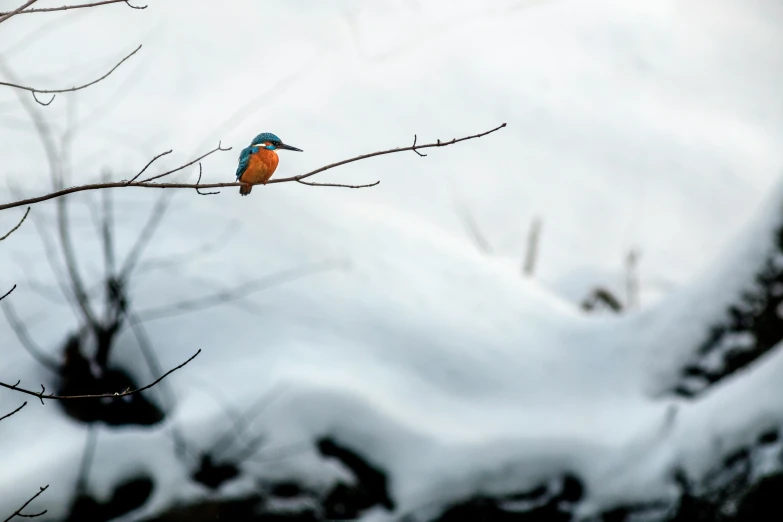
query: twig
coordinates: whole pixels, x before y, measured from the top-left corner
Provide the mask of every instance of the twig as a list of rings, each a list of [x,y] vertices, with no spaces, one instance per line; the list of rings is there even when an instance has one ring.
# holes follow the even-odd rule
[[[266,184],[288,182],[301,180],[339,166],[373,157],[418,149],[448,146],[461,142],[482,137],[495,132],[506,126],[506,122],[497,127],[485,132],[460,138],[455,138],[449,141],[442,142],[438,140],[434,143],[422,145],[396,148],[365,154],[330,164],[301,175],[285,178],[271,179]]]
[[[143,180],[139,183],[148,183],[161,178],[182,170],[200,161],[216,152],[223,152],[232,150],[232,147],[224,148],[222,146],[222,142],[219,142],[218,146],[199,157],[187,163],[176,168]],[[131,185],[134,183],[129,183],[127,184]]]
[[[22,218],[18,223],[16,226],[15,226],[7,233],[4,236],[0,237],[0,241],[2,241],[6,239],[7,238],[18,229],[19,229],[26,219],[30,211],[30,207],[28,207],[27,210]]]
[[[9,389],[39,398],[42,404],[44,399],[55,400],[89,399],[104,398],[119,398],[136,394],[151,388],[160,382],[173,372],[185,366],[201,353],[201,348],[194,355],[184,362],[170,370],[153,382],[143,387],[133,390],[126,390],[120,393],[64,396],[51,394],[45,394],[45,387],[41,384],[42,392],[36,392],[18,387],[21,381],[17,381],[13,386],[0,381],[0,386]]]
[[[15,284],[14,284],[11,289],[4,294],[5,295],[0,296],[0,301],[1,301],[7,297],[9,295],[15,290],[17,285]]]
[[[169,150],[164,152],[157,155],[150,160],[132,179],[127,182],[129,184],[133,182],[144,173],[147,169],[149,167],[157,160],[163,156],[167,155],[173,152],[173,148]]]
[[[15,14],[24,14],[61,11],[95,7],[117,3],[124,3],[133,9],[143,10],[147,8],[147,5],[141,6],[135,6],[130,4],[129,0],[105,0],[97,2],[84,4],[67,5],[58,7],[25,9],[25,7],[35,2],[30,2],[26,5],[21,7]],[[0,16],[10,14],[6,12],[0,12]],[[3,21],[1,18],[0,22]]]
[[[28,500],[18,509],[10,516],[6,518],[4,522],[8,522],[16,517],[29,518],[34,518],[39,517],[47,513],[47,510],[34,514],[25,514],[21,513],[26,507],[47,489],[48,489],[49,485],[40,488],[40,490]]]
[[[200,195],[204,196],[211,195],[215,195],[220,193],[220,191],[205,192],[201,192],[199,188],[196,188],[196,192]],[[196,183],[197,187],[200,184],[202,176],[202,165],[200,161],[199,164],[199,174],[198,179]]]
[[[0,205],[0,211],[21,206],[30,205],[78,192],[111,188],[132,187],[168,189],[204,189],[238,187],[243,186],[243,183],[233,182],[202,184],[176,183],[151,183],[150,181],[183,169],[203,159],[206,154],[176,169],[146,180],[129,183],[125,181],[89,184],[61,189],[41,196],[12,202]],[[377,156],[413,150],[413,146],[409,146],[370,153],[327,165],[304,174],[285,178],[270,179],[267,184],[291,182],[300,182],[304,179],[336,167]],[[443,142],[438,140],[434,143],[416,146],[416,149],[447,146],[468,140],[482,137],[497,131],[506,126],[505,123],[493,129],[479,134]],[[230,150],[220,148],[211,152]],[[351,186],[348,188],[356,188],[360,186]],[[373,186],[378,183],[369,185]]]
[[[327,183],[305,182],[307,181],[296,180],[298,183],[311,186],[326,187],[330,187],[353,188],[357,189],[360,188],[367,188],[375,186],[380,184],[380,180],[372,183],[371,184],[357,185],[343,184]]]
[[[38,0],[28,0],[27,2],[13,11],[0,13],[0,23],[1,23],[20,13],[24,12],[25,9],[36,2]]]
[[[105,79],[110,75],[126,61],[139,51],[143,47],[140,44],[136,49],[122,59],[104,75],[94,80],[79,86],[59,89],[43,89],[7,82],[0,81],[0,86],[5,86],[21,90],[29,91],[33,94],[35,101],[42,105],[48,105],[54,100],[54,95],[48,103],[43,103],[35,97],[36,93],[41,94],[53,94],[78,91],[91,86]],[[0,22],[2,22],[3,18],[0,18]]]
[[[26,400],[22,405],[13,411],[7,414],[0,417],[0,421],[1,421],[15,414],[25,407],[27,404]]]
[[[428,154],[424,154],[418,151],[416,147],[417,140],[417,136],[418,135],[414,134],[414,138],[412,150],[421,157],[426,157],[427,155]]]

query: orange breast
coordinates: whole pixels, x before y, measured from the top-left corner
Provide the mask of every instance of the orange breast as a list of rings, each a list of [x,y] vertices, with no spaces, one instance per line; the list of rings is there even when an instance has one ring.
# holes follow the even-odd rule
[[[241,177],[240,181],[253,184],[267,182],[273,175],[278,165],[279,158],[276,152],[262,148],[261,147],[258,152],[250,156],[247,168]]]

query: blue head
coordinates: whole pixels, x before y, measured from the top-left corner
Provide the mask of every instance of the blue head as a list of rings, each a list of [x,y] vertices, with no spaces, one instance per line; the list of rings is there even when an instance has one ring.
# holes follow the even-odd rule
[[[280,138],[274,134],[270,133],[260,133],[252,141],[250,147],[259,147],[274,151],[280,149],[298,151],[302,151],[301,149],[288,145],[284,144]]]

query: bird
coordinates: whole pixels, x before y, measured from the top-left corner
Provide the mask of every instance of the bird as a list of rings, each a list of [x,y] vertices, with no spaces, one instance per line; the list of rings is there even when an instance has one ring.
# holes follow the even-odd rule
[[[240,153],[236,176],[237,181],[243,184],[238,192],[244,197],[250,193],[254,184],[266,184],[277,168],[279,160],[276,150],[290,150],[304,152],[298,148],[283,143],[279,137],[272,133],[264,132],[256,136],[248,147],[244,148]]]

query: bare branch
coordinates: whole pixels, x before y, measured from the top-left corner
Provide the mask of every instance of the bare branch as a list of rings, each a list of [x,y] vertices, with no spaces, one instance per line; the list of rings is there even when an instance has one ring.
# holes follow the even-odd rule
[[[222,142],[219,142],[218,146],[199,157],[195,159],[190,162],[180,166],[176,168],[155,176],[143,180],[139,183],[148,183],[155,180],[169,175],[182,170],[200,161],[216,152],[223,152],[232,150],[232,147],[224,148],[222,146]],[[133,185],[133,183],[128,183],[129,185]]]
[[[178,168],[142,181],[131,182],[125,181],[89,184],[61,189],[42,196],[16,201],[0,205],[0,211],[21,206],[30,205],[78,192],[112,188],[131,187],[169,189],[206,189],[236,187],[240,187],[246,184],[238,182],[215,183],[205,184],[179,183],[152,183],[151,181],[183,169],[196,163],[213,152],[230,150],[230,148],[222,148],[219,144],[218,148]],[[369,153],[327,165],[304,174],[285,178],[270,179],[266,184],[293,182],[300,182],[304,179],[336,167],[377,156],[414,150],[414,146],[410,146]],[[416,145],[416,149],[447,146],[468,140],[482,137],[497,131],[506,126],[505,123],[493,129],[479,134],[443,142],[438,140],[434,143],[422,145]],[[351,186],[335,184],[322,184],[326,186],[344,186],[348,188],[359,188],[363,186]],[[374,183],[366,186],[374,186],[378,183]]]
[[[35,3],[38,0],[28,0],[25,4],[12,11],[0,13],[0,23],[1,23],[20,13],[24,12],[25,9]]]
[[[36,94],[53,94],[78,91],[91,86],[105,79],[110,75],[126,61],[139,51],[143,47],[140,44],[136,49],[122,59],[104,75],[96,79],[85,84],[68,88],[56,89],[43,89],[7,82],[0,81],[0,86],[5,86],[33,93],[34,98]],[[54,97],[48,103],[42,103],[36,96],[35,101],[42,105],[48,105],[52,102]],[[0,22],[2,22],[3,18],[0,18]]]
[[[40,488],[40,490],[28,500],[18,509],[10,516],[6,518],[4,522],[9,522],[16,517],[28,518],[32,518],[39,517],[47,513],[47,510],[34,514],[23,514],[22,511],[33,501],[47,489],[48,489],[49,485]]]
[[[211,195],[215,195],[220,193],[220,191],[205,192],[201,192],[199,188],[196,188],[196,192],[200,195],[204,196]],[[198,179],[196,183],[197,187],[200,184],[202,176],[202,165],[199,161],[199,174]]]
[[[355,188],[367,188],[375,186],[380,184],[380,180],[370,184],[358,185],[343,184],[327,183],[321,183],[311,182],[296,180],[296,182],[306,185],[312,186],[325,187]]]
[[[30,207],[28,207],[27,210],[21,220],[7,233],[4,236],[0,237],[0,241],[2,241],[6,239],[7,238],[18,229],[19,229],[26,219],[30,211]]]
[[[418,135],[414,134],[414,139],[412,149],[415,153],[421,157],[426,157],[427,155],[428,154],[424,154],[418,151],[416,147],[417,140],[417,136]]]
[[[15,414],[25,407],[27,404],[26,400],[22,405],[13,411],[5,415],[1,416],[0,417],[0,421],[1,421]]]
[[[132,179],[128,181],[128,185],[133,182],[146,171],[149,166],[157,160],[163,156],[167,155],[173,152],[173,148],[169,150],[164,152],[157,155],[150,160]]]
[[[89,395],[80,395],[66,396],[50,394],[45,394],[45,387],[41,384],[42,392],[36,392],[19,387],[20,381],[13,385],[11,385],[0,381],[0,386],[8,389],[39,398],[42,404],[44,399],[53,400],[89,399],[104,398],[119,398],[136,394],[151,388],[160,382],[173,372],[185,366],[201,353],[201,348],[197,352],[186,361],[170,370],[153,382],[143,387],[133,390],[126,390],[120,393],[97,394]]]
[[[495,132],[506,126],[506,122],[491,130],[461,138],[455,138],[449,141],[443,142],[439,140],[433,143],[422,145],[397,148],[370,153],[358,156],[330,164],[304,174],[287,178],[270,179],[266,184],[288,182],[301,180],[339,166],[373,157],[418,149],[448,146],[461,142],[482,137]]]
[[[0,301],[1,301],[11,294],[16,288],[16,286],[18,285],[14,284],[11,289],[4,294],[5,295],[0,296]]]
[[[58,7],[24,9],[28,6],[35,2],[37,0],[33,0],[33,2],[29,2],[17,10],[14,14],[24,14],[50,12],[62,11],[95,7],[118,3],[125,3],[129,8],[141,10],[148,8],[148,5],[140,6],[134,6],[127,0],[105,0],[91,3],[70,5],[66,5]],[[0,12],[0,17],[10,14],[6,12]],[[2,22],[3,18],[0,18],[0,22]]]

